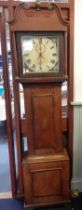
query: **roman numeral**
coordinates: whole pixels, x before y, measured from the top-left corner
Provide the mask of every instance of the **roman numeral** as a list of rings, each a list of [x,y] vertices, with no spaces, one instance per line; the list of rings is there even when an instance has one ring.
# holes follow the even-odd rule
[[[29,56],[29,53],[25,53],[24,56],[25,57]]]
[[[31,59],[28,59],[27,62],[29,64],[31,64]]]
[[[54,45],[49,48],[51,49],[55,48],[54,47]]]
[[[58,61],[57,61],[54,67],[55,68],[57,68],[58,64]]]
[[[57,48],[57,42],[58,44],[57,40],[57,36],[54,40],[53,38],[53,42],[56,46]]]
[[[52,53],[52,56],[55,56],[53,57],[57,56],[57,53]]]
[[[49,61],[53,64],[55,63],[55,60],[53,60]]]

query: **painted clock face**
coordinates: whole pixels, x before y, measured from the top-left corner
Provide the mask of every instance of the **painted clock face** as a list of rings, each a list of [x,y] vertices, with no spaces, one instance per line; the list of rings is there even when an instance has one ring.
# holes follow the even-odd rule
[[[59,39],[58,35],[52,36],[31,36],[23,35],[21,38],[22,53],[23,61],[23,74],[30,73],[45,73],[50,72],[59,73]]]

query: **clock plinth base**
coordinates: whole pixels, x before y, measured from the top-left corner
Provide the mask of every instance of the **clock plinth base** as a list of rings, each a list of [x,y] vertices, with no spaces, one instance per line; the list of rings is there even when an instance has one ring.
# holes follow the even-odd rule
[[[38,206],[36,205],[30,205],[24,204],[24,210],[32,210],[36,208],[37,209],[43,207],[47,207],[57,205],[63,205],[65,207],[70,207],[71,209],[71,203],[70,205],[71,201],[72,200],[66,200],[62,202],[57,203],[59,202],[56,203],[56,201],[53,205],[53,203],[49,204],[51,203],[47,204],[42,205],[44,204],[40,205],[42,204],[38,204]]]
[[[69,188],[69,160],[66,151],[63,152],[63,153],[55,155],[37,156],[30,156],[24,159],[23,162],[23,172],[24,192],[24,199],[26,208],[29,209],[29,207],[33,208],[34,207],[38,207],[48,205],[59,204],[63,203],[68,202],[70,197]]]

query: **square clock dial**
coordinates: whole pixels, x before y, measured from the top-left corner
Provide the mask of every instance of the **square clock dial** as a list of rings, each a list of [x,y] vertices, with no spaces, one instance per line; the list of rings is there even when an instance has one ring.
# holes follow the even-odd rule
[[[56,36],[29,36],[23,35],[25,36],[21,36],[21,45],[22,49],[23,67],[23,74],[30,73],[39,73],[52,72],[59,73],[59,36],[55,35]]]
[[[63,76],[64,72],[65,62],[65,42],[64,33],[60,32],[40,33],[35,33],[31,34],[26,32],[21,32],[16,34],[17,40],[17,49],[18,57],[19,75],[22,76],[28,77],[33,76]]]

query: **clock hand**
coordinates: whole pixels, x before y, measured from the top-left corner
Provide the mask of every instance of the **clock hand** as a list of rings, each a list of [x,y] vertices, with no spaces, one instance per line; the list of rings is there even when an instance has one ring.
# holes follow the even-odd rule
[[[38,40],[38,49],[36,46],[36,50],[38,54],[37,60],[39,65],[40,71],[42,69],[41,65],[42,61],[41,63],[42,54],[41,50],[42,46],[42,37],[39,37]]]
[[[42,37],[40,43],[40,47],[39,60],[40,70],[42,70],[42,63],[44,58],[43,55],[42,42]]]
[[[58,64],[58,61],[57,61],[54,66],[54,68],[56,68]]]

